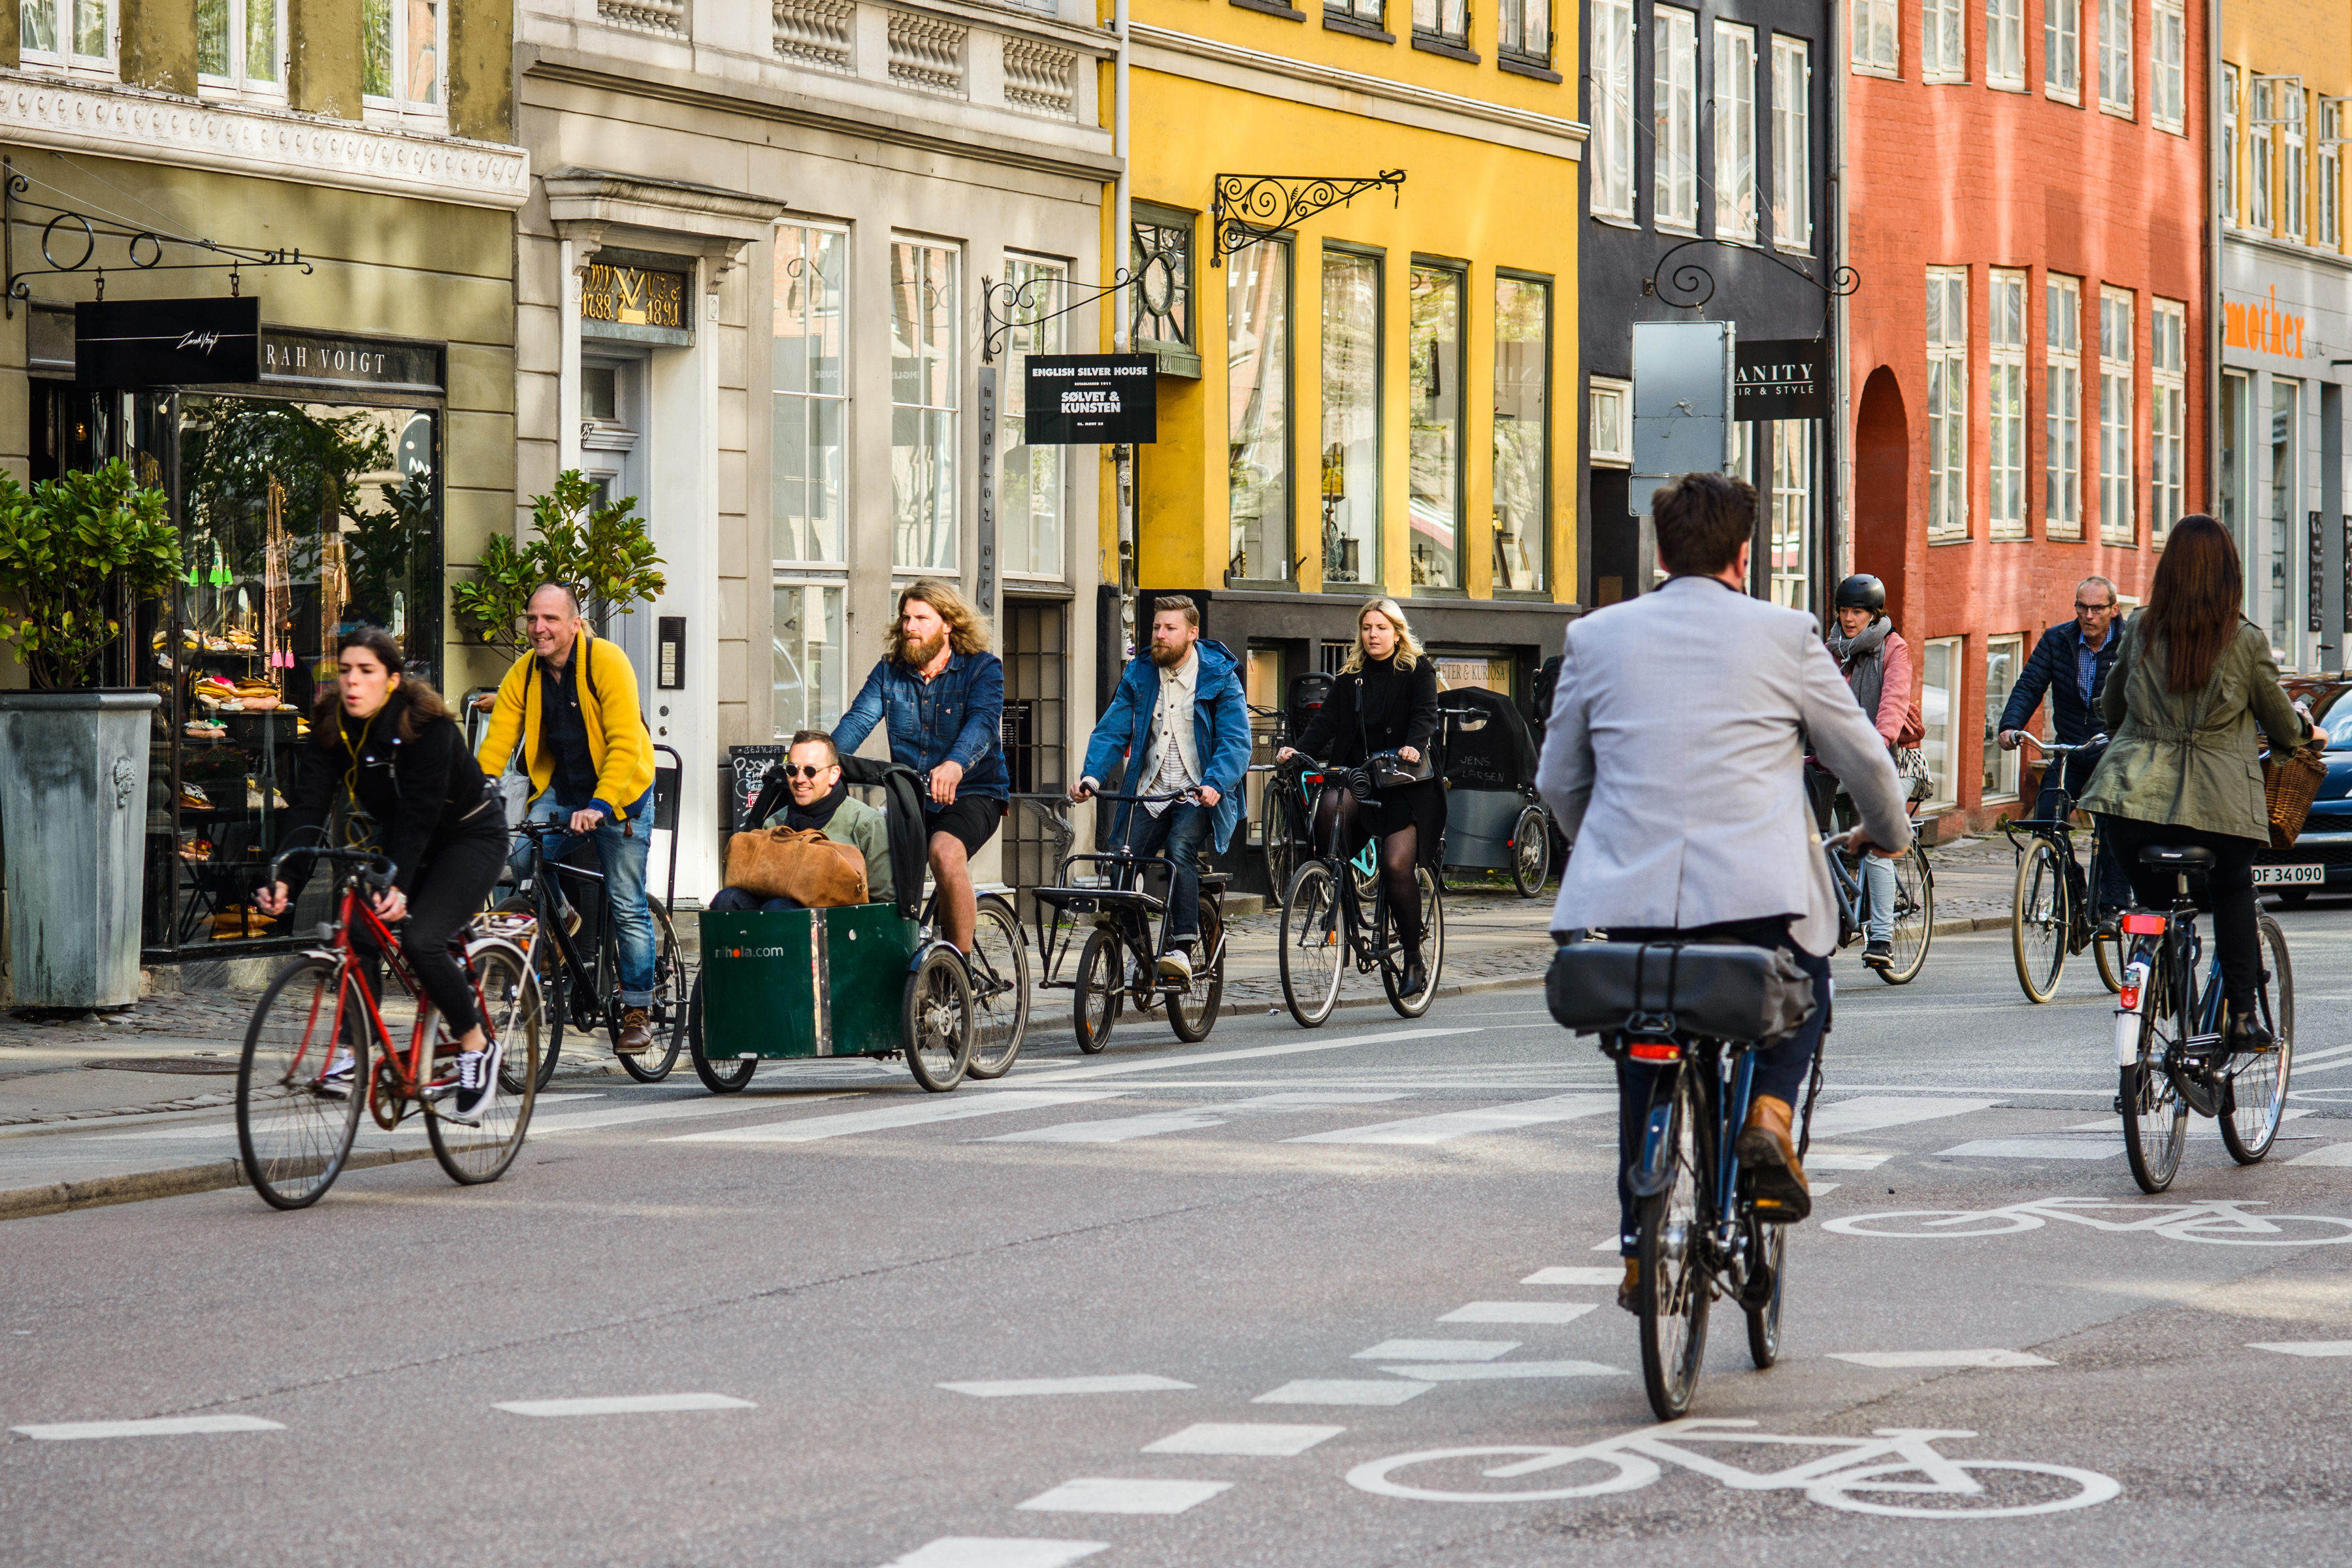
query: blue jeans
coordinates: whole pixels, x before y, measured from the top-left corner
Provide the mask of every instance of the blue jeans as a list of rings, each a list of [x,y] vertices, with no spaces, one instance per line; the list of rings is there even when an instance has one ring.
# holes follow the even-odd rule
[[[1169,944],[1194,942],[1198,935],[1200,852],[1213,825],[1213,809],[1175,803],[1155,818],[1141,805],[1129,806],[1136,815],[1130,825],[1130,851],[1143,857],[1163,852],[1170,868],[1165,932]]]
[[[653,1002],[656,951],[655,930],[648,907],[646,888],[651,831],[647,801],[632,805],[625,836],[622,826],[606,816],[592,837],[600,858],[619,958],[621,1002],[625,1007],[646,1007]],[[567,819],[576,808],[557,804],[551,789],[530,806],[526,820],[543,823]],[[509,862],[518,878],[528,874],[530,839],[518,835]],[[562,889],[567,899],[583,886],[576,881]]]
[[[728,887],[719,890],[705,907],[709,912],[786,912],[804,908],[795,900],[783,896],[764,898],[740,888]]]
[[[2128,869],[2118,857],[2102,844],[2091,857],[2090,881],[2094,895],[2094,917],[2128,907],[2133,900]],[[2066,793],[2079,798],[2095,767],[2099,755],[2084,753],[2065,758]],[[2053,820],[2061,807],[2056,768],[2044,771],[2042,784],[2032,815],[2038,820]]]
[[[1892,860],[1865,853],[1862,862],[1865,912],[1865,936],[1868,942],[1890,942],[1896,890],[1895,863]]]

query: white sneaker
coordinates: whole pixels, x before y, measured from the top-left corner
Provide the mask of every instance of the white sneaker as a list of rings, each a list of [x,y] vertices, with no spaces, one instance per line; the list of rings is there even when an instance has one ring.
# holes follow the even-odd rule
[[[1177,981],[1189,985],[1192,980],[1193,973],[1189,951],[1185,947],[1172,946],[1157,960],[1157,972],[1160,979]]]
[[[440,1104],[439,1112],[446,1120],[468,1127],[478,1126],[496,1100],[500,1049],[495,1044],[487,1049],[459,1053],[457,1059],[457,1085]]]
[[[354,1077],[354,1061],[352,1054],[347,1047],[339,1047],[328,1068],[316,1084],[316,1091],[323,1098],[340,1100],[347,1098]]]

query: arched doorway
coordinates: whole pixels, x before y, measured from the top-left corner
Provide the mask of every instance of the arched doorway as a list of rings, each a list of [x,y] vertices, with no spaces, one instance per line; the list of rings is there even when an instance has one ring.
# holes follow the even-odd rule
[[[1892,369],[1882,364],[1868,376],[1861,400],[1854,437],[1854,571],[1878,576],[1886,584],[1888,615],[1900,626],[1908,626],[1904,614],[1907,560],[1909,479],[1907,419],[1899,385]]]

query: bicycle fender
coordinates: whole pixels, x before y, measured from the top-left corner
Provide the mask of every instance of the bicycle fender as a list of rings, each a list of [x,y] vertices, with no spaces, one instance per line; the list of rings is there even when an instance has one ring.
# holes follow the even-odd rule
[[[907,972],[911,974],[919,971],[923,963],[933,952],[943,949],[952,952],[959,952],[951,942],[944,938],[936,938],[920,945],[907,963]]]
[[[1628,1179],[1633,1195],[1645,1198],[1655,1195],[1667,1186],[1670,1177],[1667,1146],[1672,1112],[1671,1104],[1655,1107],[1651,1110],[1645,1130],[1640,1155]]]

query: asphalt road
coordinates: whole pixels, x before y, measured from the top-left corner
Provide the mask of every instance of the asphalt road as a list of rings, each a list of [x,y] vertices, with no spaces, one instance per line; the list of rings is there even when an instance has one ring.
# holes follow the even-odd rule
[[[1105,1058],[1079,1058],[1052,1003],[1012,1079],[927,1098],[894,1068],[769,1069],[739,1099],[714,1102],[688,1078],[549,1104],[535,1142],[497,1186],[457,1190],[428,1161],[352,1173],[314,1210],[282,1215],[232,1190],[5,1223],[0,1238],[0,1561],[49,1563],[783,1563],[824,1568],[1318,1564],[2343,1563],[2352,1527],[2352,912],[2317,908],[2285,915],[2298,971],[2297,1115],[2268,1163],[2242,1170],[2205,1137],[2165,1200],[2136,1193],[2115,1130],[2108,1005],[2086,963],[2046,1008],[2021,1000],[2001,934],[1940,938],[1919,982],[1891,991],[1845,961],[1813,1173],[1823,1195],[1792,1240],[1782,1363],[1751,1371],[1737,1314],[1718,1310],[1696,1415],[1743,1425],[1649,1436],[1633,1321],[1614,1308],[1612,1089],[1604,1062],[1549,1023],[1532,989],[1454,999],[1415,1024],[1359,1009],[1310,1034],[1280,1016],[1227,1017],[1200,1047],[1130,1019]],[[193,1417],[252,1428],[52,1440],[23,1427]],[[651,1397],[706,1408],[528,1415],[502,1405]],[[1918,1236],[1908,1211],[2003,1212]],[[1907,1459],[1865,1447],[1885,1429],[1916,1430]]]

